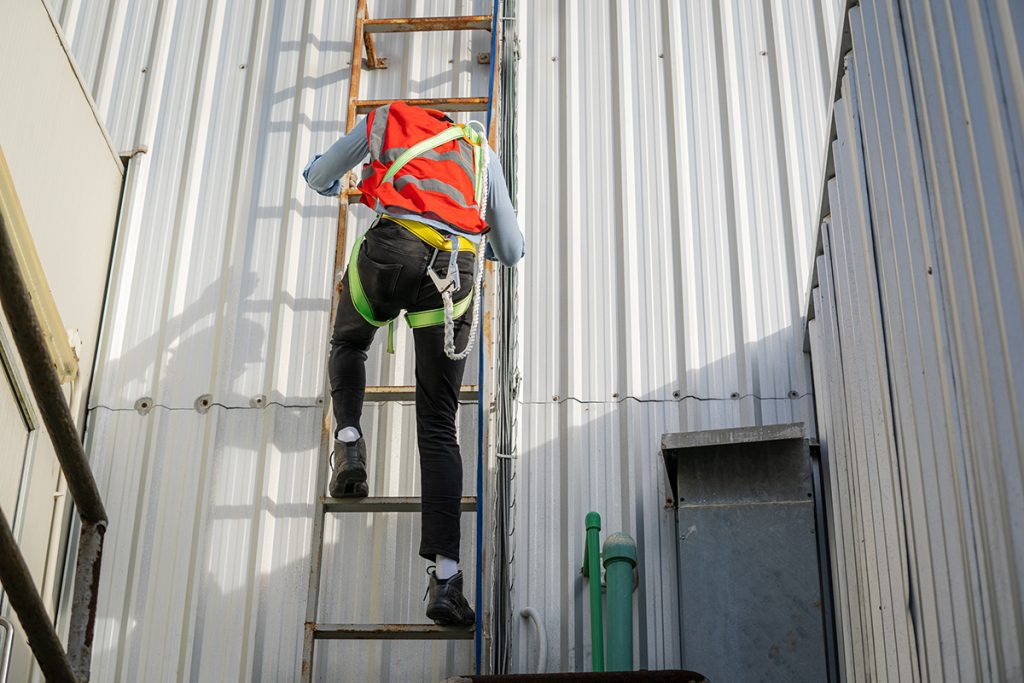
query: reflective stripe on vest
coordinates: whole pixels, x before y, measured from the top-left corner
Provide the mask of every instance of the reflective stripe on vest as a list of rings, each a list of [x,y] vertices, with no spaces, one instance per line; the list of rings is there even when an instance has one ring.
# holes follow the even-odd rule
[[[481,144],[486,144],[486,140],[471,128],[452,123],[441,112],[415,108],[400,101],[375,109],[370,115],[367,132],[371,161],[364,169],[360,186],[362,193],[361,202],[375,210],[428,215],[462,231],[474,234],[486,232],[488,227],[479,214],[479,204],[483,194],[480,180],[483,176]],[[453,136],[407,157],[421,143],[436,137],[443,132]],[[396,168],[403,157],[406,163]]]

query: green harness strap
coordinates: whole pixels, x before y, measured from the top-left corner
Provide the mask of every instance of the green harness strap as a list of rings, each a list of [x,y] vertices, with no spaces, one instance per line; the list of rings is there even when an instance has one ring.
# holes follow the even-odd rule
[[[408,148],[392,163],[381,182],[383,184],[391,181],[400,169],[414,158],[428,151],[453,140],[465,137],[462,126],[453,125],[447,129]]]
[[[358,255],[365,237],[365,233],[358,237],[352,249],[348,267],[349,290],[354,307],[367,322],[377,327],[388,326],[388,353],[394,353],[394,319],[382,321],[377,320],[369,300],[362,285],[358,270]],[[409,312],[405,315],[407,323],[413,329],[440,325],[444,324],[444,307],[425,311]],[[472,289],[469,294],[453,304],[453,318],[457,319],[465,313],[471,304],[474,294]]]
[[[416,144],[406,150],[392,163],[381,182],[390,182],[401,168],[416,157],[447,142],[468,136],[473,140],[475,169],[474,188],[478,202],[481,189],[480,177],[482,172],[481,153],[478,147],[481,142],[480,136],[473,129],[459,125],[453,125],[446,130]],[[394,319],[383,321],[377,320],[361,283],[357,264],[359,251],[365,237],[365,233],[358,237],[352,249],[348,267],[349,289],[354,307],[368,323],[377,327],[388,326],[388,353],[394,353]],[[407,312],[405,316],[408,324],[412,329],[441,325],[445,322],[444,307],[436,309],[416,312]],[[456,319],[464,315],[472,302],[474,293],[472,289],[467,296],[453,304],[453,318]]]

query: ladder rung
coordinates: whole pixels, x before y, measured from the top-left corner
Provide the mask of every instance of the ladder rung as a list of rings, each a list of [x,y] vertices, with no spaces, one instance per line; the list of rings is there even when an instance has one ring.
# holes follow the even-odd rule
[[[448,112],[486,111],[488,107],[488,97],[467,97],[465,98],[431,98],[411,99],[401,98],[370,100],[355,100],[356,114],[365,114],[380,106],[394,102],[401,101],[413,106],[436,108]]]
[[[402,18],[388,18],[368,20],[364,22],[364,32],[369,33],[386,33],[428,31],[491,30],[492,15],[475,15],[473,16],[442,17]]]
[[[364,402],[415,401],[415,386],[368,386],[365,391]],[[459,392],[458,401],[474,401],[478,399],[478,385],[462,385]]]
[[[474,638],[474,629],[424,624],[315,624],[314,629],[314,639],[319,640],[439,640],[469,640]]]
[[[420,512],[422,497],[376,497],[354,498],[333,498],[322,495],[321,499],[325,512],[331,513],[352,512]],[[476,512],[477,498],[473,496],[465,496],[461,498],[460,512]]]

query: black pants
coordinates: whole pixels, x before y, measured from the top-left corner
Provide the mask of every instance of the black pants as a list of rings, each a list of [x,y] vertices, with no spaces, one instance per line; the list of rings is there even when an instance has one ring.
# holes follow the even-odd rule
[[[444,326],[414,328],[415,354],[417,438],[420,457],[422,502],[420,555],[433,562],[437,554],[458,560],[460,543],[460,503],[463,477],[461,456],[456,436],[455,418],[466,360],[452,361],[444,354]],[[358,256],[359,273],[363,287],[377,320],[386,320],[398,316],[402,310],[421,311],[442,307],[441,297],[426,271],[435,250],[401,226],[382,218],[367,234]],[[333,333],[329,368],[334,414],[338,428],[353,427],[359,429],[366,384],[365,360],[377,328],[365,321],[352,303],[346,271]],[[473,254],[466,252],[457,256],[462,288],[453,297],[457,302],[471,291],[475,264]],[[471,319],[468,313],[455,321],[455,348],[460,352],[466,345]],[[440,251],[434,263],[434,269],[440,276],[446,274],[449,253]]]

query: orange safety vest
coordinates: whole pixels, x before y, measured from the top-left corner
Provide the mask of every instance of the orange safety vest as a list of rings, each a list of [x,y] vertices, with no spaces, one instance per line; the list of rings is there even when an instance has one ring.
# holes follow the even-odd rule
[[[364,168],[359,188],[362,193],[361,202],[377,211],[379,201],[382,211],[396,210],[417,213],[433,220],[438,220],[470,234],[484,234],[490,229],[481,218],[475,198],[474,148],[467,138],[457,138],[420,154],[409,161],[386,183],[385,178],[389,168],[407,149],[448,129],[454,124],[443,112],[411,106],[400,101],[372,110],[367,117],[367,134],[371,160]]]

